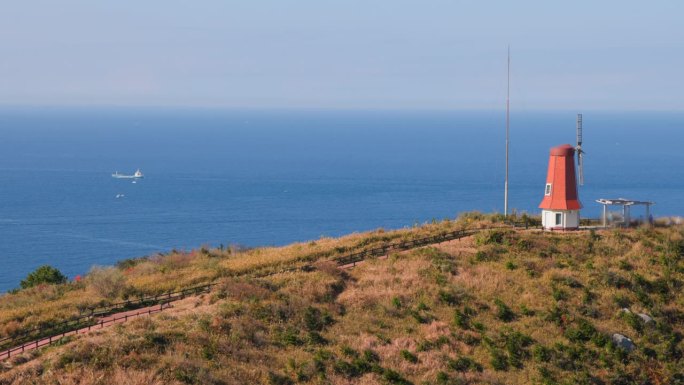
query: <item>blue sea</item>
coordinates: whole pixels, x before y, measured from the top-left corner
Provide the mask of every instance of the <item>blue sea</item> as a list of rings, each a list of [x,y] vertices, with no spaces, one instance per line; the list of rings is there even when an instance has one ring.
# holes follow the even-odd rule
[[[400,228],[436,219],[453,218],[465,211],[502,212],[503,204],[505,114],[501,111],[454,112],[368,111],[301,111],[142,109],[3,108],[0,117],[0,292],[16,287],[26,274],[43,264],[54,265],[70,277],[87,272],[92,265],[110,265],[121,259],[208,245],[279,245],[379,228]],[[597,217],[601,210],[595,199],[620,197],[655,201],[654,216],[684,215],[684,114],[653,112],[584,112],[585,186],[580,189],[584,217]],[[575,142],[575,112],[528,112],[511,115],[510,207],[535,214],[543,193],[550,146]],[[132,173],[139,167],[146,177],[137,183],[110,177],[114,171]],[[635,217],[644,214],[635,208]]]

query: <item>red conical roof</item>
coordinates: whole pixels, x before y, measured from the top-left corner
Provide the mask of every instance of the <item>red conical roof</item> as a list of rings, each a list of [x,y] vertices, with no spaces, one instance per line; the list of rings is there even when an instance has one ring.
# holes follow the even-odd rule
[[[546,188],[544,198],[538,208],[550,210],[577,210],[583,207],[578,198],[575,169],[574,156],[575,150],[573,146],[566,144],[551,148],[546,182],[548,187],[550,183],[550,192]]]

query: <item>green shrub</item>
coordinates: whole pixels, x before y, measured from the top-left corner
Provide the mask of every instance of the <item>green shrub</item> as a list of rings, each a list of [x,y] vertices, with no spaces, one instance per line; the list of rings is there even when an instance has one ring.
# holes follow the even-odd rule
[[[433,341],[427,340],[420,341],[417,346],[416,351],[420,352],[432,350],[432,349],[437,348],[449,343],[449,341],[448,337],[444,336],[440,336],[440,337]]]
[[[604,281],[608,286],[618,288],[628,288],[631,286],[631,282],[626,278],[615,272],[610,271],[604,274]]]
[[[629,271],[633,270],[633,265],[623,259],[618,262],[618,268],[624,271]]]
[[[383,380],[390,384],[397,384],[406,385],[410,384],[410,382],[404,378],[401,374],[391,369],[385,369],[383,372],[382,376]]]
[[[538,370],[541,378],[540,379],[542,384],[545,385],[554,385],[558,384],[551,372],[548,368],[541,366]]]
[[[508,359],[504,353],[497,349],[490,349],[490,356],[491,354],[490,363],[492,368],[498,371],[504,371],[508,370]]]
[[[609,337],[601,333],[597,332],[598,333],[595,333],[591,340],[597,347],[604,347],[610,342]]]
[[[460,302],[458,297],[456,293],[454,291],[450,290],[448,291],[444,290],[440,290],[438,294],[439,300],[440,302],[445,303],[452,306],[456,305]]]
[[[335,372],[349,378],[357,377],[364,374],[358,367],[349,362],[340,360],[334,363],[333,368]]]
[[[565,324],[568,314],[567,310],[558,306],[557,304],[554,304],[547,314],[545,318],[546,321],[550,321],[558,326],[562,326]]]
[[[366,349],[361,356],[356,357],[350,362],[339,360],[335,362],[333,368],[337,373],[349,378],[358,377],[366,373],[372,372],[380,372],[381,370],[379,366],[378,367],[379,358],[377,354],[371,350]]]
[[[498,298],[494,300],[497,310],[496,317],[502,321],[507,322],[513,321],[515,318],[515,314],[502,300]]]
[[[311,345],[324,345],[328,343],[328,342],[320,333],[315,331],[312,331],[308,333],[307,338],[307,343]]]
[[[626,322],[629,326],[640,334],[643,332],[644,328],[644,323],[641,318],[637,315],[631,312],[621,312],[621,316]]]
[[[523,304],[521,304],[520,307],[520,313],[525,316],[533,316],[535,315],[535,311],[528,308],[527,305]]]
[[[463,372],[471,371],[482,372],[484,367],[472,359],[468,357],[460,357],[457,359],[449,359],[447,363],[448,367],[454,371]]]
[[[295,383],[290,379],[291,378],[276,373],[270,372],[269,371],[268,378],[268,383],[271,385],[291,385]]]
[[[62,284],[67,282],[67,277],[61,273],[58,269],[48,265],[44,265],[39,267],[28,275],[25,279],[20,282],[21,289],[26,289],[32,287],[42,284]]]
[[[512,331],[508,332],[505,332],[500,335],[503,340],[505,349],[508,354],[508,363],[513,366],[518,368],[522,367],[522,361],[530,356],[527,349],[534,341],[531,337],[518,331]]]
[[[341,349],[343,355],[347,357],[353,358],[357,358],[359,355],[359,353],[355,350],[350,347],[345,345]]]
[[[552,289],[552,296],[556,301],[560,301],[567,300],[568,296],[567,292],[561,289],[554,285]]]
[[[475,236],[475,241],[477,245],[482,246],[480,245],[499,244],[503,244],[506,237],[506,232],[502,230],[489,230],[487,231],[483,231],[479,233]]]
[[[278,335],[278,339],[281,344],[287,346],[289,345],[294,346],[302,345],[303,341],[301,339],[299,335],[299,331],[292,327],[288,327]]]
[[[613,300],[616,305],[617,305],[621,308],[629,308],[632,302],[627,296],[618,293],[613,296]]]
[[[587,320],[583,319],[578,319],[576,327],[566,329],[565,334],[564,332],[566,338],[573,342],[586,342],[591,340],[596,335],[597,331],[593,325]]]
[[[401,350],[400,353],[403,359],[409,362],[413,363],[417,363],[418,361],[418,359],[416,355],[407,350]]]
[[[484,247],[476,252],[474,259],[477,262],[493,262],[499,260],[499,250],[493,247]]]
[[[584,288],[582,292],[582,303],[586,305],[593,303],[596,298],[596,294],[591,291],[587,288]]]
[[[532,355],[535,361],[539,362],[540,363],[548,362],[551,358],[552,350],[541,345],[535,345],[533,349],[532,350]]]
[[[450,383],[450,378],[448,374],[444,372],[441,371],[437,373],[436,378],[436,384],[439,385],[449,385]]]
[[[482,339],[475,334],[465,333],[463,333],[458,335],[457,334],[456,338],[467,345],[472,346],[476,346],[480,344]]]
[[[308,331],[317,332],[322,331],[326,326],[331,325],[333,321],[331,315],[316,308],[308,305],[304,313],[304,325]]]
[[[458,327],[462,329],[467,330],[470,328],[470,315],[468,311],[467,310],[461,311],[457,309],[454,313],[454,322]]]
[[[369,363],[378,363],[380,360],[379,356],[373,351],[369,349],[365,349],[363,353],[363,360]]]

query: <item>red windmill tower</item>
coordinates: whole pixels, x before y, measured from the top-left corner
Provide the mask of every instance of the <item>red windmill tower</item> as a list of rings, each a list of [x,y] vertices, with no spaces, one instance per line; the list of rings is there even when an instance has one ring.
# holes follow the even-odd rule
[[[575,151],[578,155],[579,184],[583,186],[583,152],[581,148],[582,142],[582,115],[578,113],[577,130],[577,147],[566,144],[555,147],[550,150],[550,155],[544,197],[539,206],[542,210],[542,225],[545,229],[556,230],[573,230],[579,228],[579,211],[582,207],[578,194],[578,179],[575,171],[574,160]]]

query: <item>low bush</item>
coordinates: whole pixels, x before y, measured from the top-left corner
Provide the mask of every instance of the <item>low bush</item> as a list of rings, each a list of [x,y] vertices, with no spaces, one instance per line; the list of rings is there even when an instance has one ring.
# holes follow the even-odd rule
[[[573,342],[578,342],[583,343],[592,340],[597,333],[596,328],[588,320],[584,319],[578,319],[575,323],[574,327],[569,328],[565,331],[564,335],[569,340]]]
[[[516,317],[515,313],[511,309],[509,306],[505,304],[502,300],[497,298],[494,302],[497,308],[496,317],[500,320],[504,322],[509,322],[513,321]]]
[[[42,284],[62,284],[67,282],[67,277],[61,273],[58,269],[48,265],[44,265],[39,267],[28,275],[25,279],[20,282],[21,289],[26,289]]]
[[[398,372],[391,369],[385,369],[383,372],[382,376],[383,380],[390,384],[407,385],[411,384],[411,382],[407,380],[399,373]]]
[[[504,244],[505,239],[508,232],[502,230],[498,230],[488,230],[478,233],[475,237],[476,246],[495,244],[499,245]]]
[[[482,372],[484,367],[472,359],[468,357],[460,357],[456,359],[449,359],[447,363],[448,367],[454,371],[463,372],[471,371]]]
[[[417,363],[418,361],[418,357],[414,354],[409,351],[404,349],[400,351],[400,354],[403,359],[411,363]]]
[[[512,366],[519,368],[523,366],[523,360],[527,359],[530,355],[527,348],[533,344],[534,340],[529,336],[518,331],[508,331],[502,333],[500,338],[503,340],[505,350],[508,354],[508,363]]]
[[[379,367],[379,358],[377,354],[371,350],[367,349],[360,355],[355,355],[351,362],[349,361],[339,360],[334,363],[333,368],[336,373],[340,374],[349,379],[361,376],[361,375],[372,372],[382,372],[382,368]]]
[[[471,313],[466,310],[462,311],[457,309],[454,313],[454,324],[460,328],[466,330],[470,329],[470,314]]]
[[[121,295],[127,287],[126,280],[123,274],[119,269],[112,267],[102,267],[96,266],[91,269],[86,278],[89,285],[93,287],[98,293],[100,295],[106,298],[115,298]]]
[[[457,293],[453,290],[440,290],[438,294],[439,301],[441,302],[452,306],[460,303],[460,300]]]
[[[509,365],[508,363],[508,359],[505,354],[501,351],[497,349],[490,349],[490,364],[492,368],[498,371],[504,371],[508,370]]]

